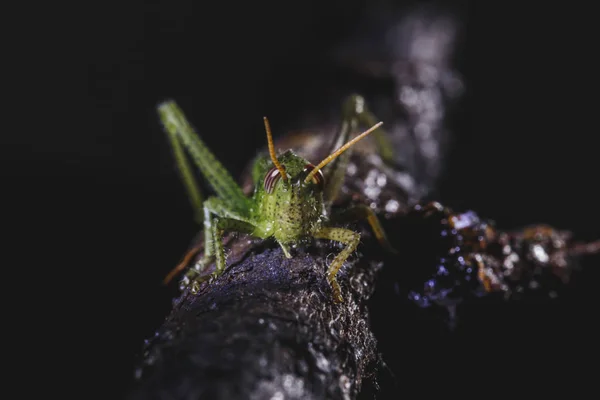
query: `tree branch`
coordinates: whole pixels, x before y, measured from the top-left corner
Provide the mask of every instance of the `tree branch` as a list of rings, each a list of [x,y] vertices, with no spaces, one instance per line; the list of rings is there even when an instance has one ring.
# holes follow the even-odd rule
[[[143,366],[139,371],[141,382],[131,399],[242,399],[337,399],[356,398],[364,378],[373,377],[377,360],[376,341],[369,327],[366,303],[374,287],[375,276],[382,263],[355,256],[338,275],[345,303],[335,304],[325,276],[327,255],[333,251],[326,242],[297,250],[292,259],[286,259],[280,248],[250,241],[247,236],[230,239],[231,254],[228,259],[233,263],[212,285],[205,285],[196,296],[186,291],[177,302],[171,315],[148,347]]]

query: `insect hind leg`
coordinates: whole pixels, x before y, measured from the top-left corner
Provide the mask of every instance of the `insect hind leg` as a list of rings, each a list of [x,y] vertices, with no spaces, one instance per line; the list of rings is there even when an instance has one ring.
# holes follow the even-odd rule
[[[181,180],[184,185],[190,203],[194,211],[194,218],[196,222],[201,223],[203,222],[203,216],[201,212],[203,207],[203,197],[199,186],[195,178],[189,161],[186,156],[184,149],[180,140],[175,131],[171,129],[165,129],[173,155],[175,159],[178,170]]]
[[[362,96],[355,94],[348,97],[344,102],[342,109],[342,119],[331,146],[329,152],[330,154],[353,138],[350,136],[357,132],[360,126],[370,127],[376,124],[377,120],[367,107],[365,100]],[[329,202],[333,202],[339,193],[346,174],[346,169],[353,149],[350,149],[333,161],[329,165],[325,172],[327,184],[324,195],[325,200]],[[387,162],[393,161],[394,157],[391,144],[387,134],[382,128],[378,128],[372,133],[376,142],[378,152],[382,159]]]

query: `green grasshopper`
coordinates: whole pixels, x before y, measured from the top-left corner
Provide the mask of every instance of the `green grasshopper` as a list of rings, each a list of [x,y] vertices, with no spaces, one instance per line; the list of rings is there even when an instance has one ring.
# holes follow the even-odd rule
[[[263,239],[274,238],[281,247],[286,257],[291,258],[290,248],[311,238],[332,240],[342,243],[345,247],[330,264],[327,271],[327,279],[332,288],[335,302],[343,302],[340,287],[335,277],[345,261],[359,246],[360,234],[349,229],[333,226],[333,223],[363,219],[369,223],[377,239],[389,250],[393,251],[375,213],[367,205],[356,205],[341,212],[331,213],[331,206],[342,185],[349,157],[348,149],[371,133],[377,131],[378,145],[383,148],[387,144],[380,128],[382,122],[374,123],[375,119],[365,106],[363,97],[352,96],[346,101],[343,112],[344,117],[333,144],[335,151],[315,166],[290,150],[278,155],[275,151],[272,135],[268,120],[264,117],[269,153],[256,158],[252,168],[254,194],[249,198],[195,132],[176,103],[170,100],[159,104],[158,112],[166,132],[191,203],[196,211],[196,221],[204,225],[204,253],[199,262],[187,272],[182,281],[182,288],[189,286],[193,294],[198,291],[202,282],[207,281],[211,282],[225,271],[226,263],[223,242],[224,232],[244,233]],[[204,200],[185,153],[184,148],[217,194]],[[179,272],[185,268],[200,251],[199,246],[188,252],[181,262],[165,279],[166,284]],[[351,134],[356,131],[359,124],[373,126],[348,142]],[[202,274],[214,260],[216,265],[213,274]]]

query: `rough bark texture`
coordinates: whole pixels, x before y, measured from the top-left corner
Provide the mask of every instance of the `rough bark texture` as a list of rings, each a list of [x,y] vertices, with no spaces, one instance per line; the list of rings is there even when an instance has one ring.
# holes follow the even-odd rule
[[[374,287],[374,279],[381,262],[354,257],[338,275],[346,303],[334,304],[325,276],[325,261],[328,255],[337,250],[325,245],[297,249],[293,259],[287,259],[279,248],[251,242],[243,235],[230,242],[232,266],[212,285],[207,285],[195,296],[185,292],[177,301],[172,314],[148,345],[143,364],[137,372],[142,381],[130,399],[324,399],[342,399],[355,398],[364,379],[372,377],[377,359],[376,342],[369,325],[366,302]]]

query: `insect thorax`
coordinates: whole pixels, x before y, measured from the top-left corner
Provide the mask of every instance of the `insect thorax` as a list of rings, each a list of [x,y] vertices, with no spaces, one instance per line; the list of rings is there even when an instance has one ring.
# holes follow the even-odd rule
[[[325,217],[322,192],[313,190],[313,188],[299,185],[294,185],[286,190],[279,190],[271,195],[266,195],[263,199],[262,207],[266,221],[270,226],[272,234],[276,240],[282,243],[292,243],[311,236],[314,231],[320,227]]]
[[[315,167],[309,162],[289,149],[278,157],[287,178],[285,182],[279,169],[266,158],[258,161],[253,172],[253,176],[256,186],[254,199],[257,205],[252,219],[258,222],[257,232],[260,237],[274,237],[278,242],[291,244],[311,236],[318,229],[325,218],[325,209],[323,205],[323,183],[321,175],[307,183],[304,182],[308,172]]]

